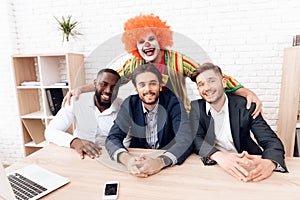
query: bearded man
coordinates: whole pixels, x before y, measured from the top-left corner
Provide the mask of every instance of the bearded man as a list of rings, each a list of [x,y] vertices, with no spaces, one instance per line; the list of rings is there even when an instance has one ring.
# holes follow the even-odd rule
[[[52,120],[45,130],[45,136],[46,140],[60,146],[69,147],[75,149],[83,160],[85,154],[92,158],[98,157],[101,153],[101,146],[104,146],[106,138],[120,108],[120,106],[123,100],[117,97],[118,91],[119,90],[118,83],[120,77],[117,72],[108,68],[106,68],[99,71],[94,83],[94,92],[85,93],[81,95],[80,99],[75,102],[73,97],[71,105],[62,107]],[[66,130],[71,126],[74,121],[76,125],[76,128],[72,136]]]
[[[187,95],[186,84],[185,78],[187,77],[191,78],[192,73],[200,66],[197,62],[181,53],[169,49],[173,44],[173,33],[168,25],[157,16],[153,14],[141,14],[126,21],[124,25],[124,32],[122,38],[126,51],[133,55],[130,59],[126,61],[122,67],[117,70],[121,77],[121,84],[124,84],[130,81],[134,69],[141,65],[148,63],[154,64],[163,76],[163,87],[162,91],[166,91],[171,90],[183,103],[188,112],[190,109],[190,101]],[[226,92],[232,92],[237,95],[244,96],[247,100],[247,108],[250,108],[252,102],[256,103],[256,108],[253,114],[254,119],[261,112],[262,106],[261,102],[253,92],[243,87],[238,81],[231,77],[224,74],[223,75],[226,80],[227,86],[225,89]],[[70,103],[70,97],[75,94],[76,98],[82,93],[87,92],[92,90],[92,85],[89,84],[75,89],[68,93],[63,101]]]

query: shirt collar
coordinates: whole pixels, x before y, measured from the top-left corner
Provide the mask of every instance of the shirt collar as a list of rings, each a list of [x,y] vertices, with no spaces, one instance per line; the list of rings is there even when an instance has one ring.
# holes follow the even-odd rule
[[[120,99],[116,98],[108,109],[105,110],[101,113],[95,104],[94,102],[94,105],[93,105],[96,110],[99,111],[96,113],[104,115],[108,115],[115,112],[118,112],[119,108],[119,100]]]
[[[154,108],[153,110],[149,111],[145,108],[143,101],[142,103],[143,113],[149,113],[150,112],[156,114],[158,110],[159,100],[159,98],[157,102],[157,103]]]
[[[225,96],[225,100],[224,104],[222,108],[219,112],[215,111],[213,107],[211,107],[211,106],[207,101],[206,104],[206,113],[208,116],[210,111],[211,112],[218,114],[216,113],[226,112],[228,111],[228,99],[226,94]]]

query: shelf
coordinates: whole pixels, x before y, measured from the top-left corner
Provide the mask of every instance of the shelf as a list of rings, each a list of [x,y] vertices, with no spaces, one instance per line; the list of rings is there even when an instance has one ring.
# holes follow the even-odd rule
[[[55,88],[63,88],[67,89],[70,87],[68,86],[59,86],[52,85],[48,86],[43,86],[42,88],[48,89]]]
[[[21,116],[22,119],[41,119],[45,118],[43,111],[39,111],[31,113]]]
[[[45,141],[42,142],[38,144],[36,144],[32,141],[28,143],[27,143],[23,146],[30,147],[44,147],[48,145],[49,143],[49,142],[45,140]]]
[[[41,89],[56,88],[63,88],[67,89],[70,87],[68,86],[61,86],[53,85],[50,85],[46,86],[18,86],[15,88],[20,89]]]
[[[53,115],[49,115],[48,117],[47,115],[47,119],[51,120],[55,117]]]
[[[40,119],[22,119],[22,121],[24,125],[27,130],[27,131],[31,138],[34,143],[37,144],[45,140],[44,133],[45,128],[44,121],[43,121]]]
[[[20,89],[40,89],[43,87],[39,86],[18,86],[15,88]]]

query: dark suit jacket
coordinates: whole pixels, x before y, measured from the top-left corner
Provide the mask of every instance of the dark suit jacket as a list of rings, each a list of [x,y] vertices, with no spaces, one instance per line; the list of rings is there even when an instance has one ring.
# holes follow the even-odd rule
[[[251,115],[255,108],[254,102],[249,110],[246,109],[246,99],[237,95],[227,94],[229,107],[229,114],[231,131],[235,148],[240,153],[246,150],[249,154],[262,155],[262,158],[269,159],[278,163],[287,171],[284,159],[284,148],[282,143],[275,133],[274,133],[260,114],[255,120]],[[209,156],[219,150],[214,147],[214,141],[215,137],[214,133],[213,126],[210,126],[211,120],[211,116],[206,114],[206,105],[205,101],[201,99],[192,102],[191,105],[190,120],[192,132],[197,134],[194,140],[194,151],[201,156],[204,164],[210,164]],[[250,130],[257,141],[257,144],[250,136]]]
[[[191,134],[190,126],[187,115],[182,103],[178,99],[172,92],[161,92],[159,96],[158,119],[157,125],[159,148],[164,149],[173,154],[177,159],[179,165],[192,153],[193,145],[193,138]],[[125,99],[123,103],[106,140],[106,144],[105,145],[111,158],[116,150],[120,148],[125,148],[122,142],[128,133],[131,137],[130,148],[147,148],[145,129],[145,120],[141,101],[138,95],[132,95]]]

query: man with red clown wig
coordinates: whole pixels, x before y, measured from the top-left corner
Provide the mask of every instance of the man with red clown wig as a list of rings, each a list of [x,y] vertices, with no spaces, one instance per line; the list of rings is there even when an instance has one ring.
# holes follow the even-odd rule
[[[124,43],[126,51],[133,55],[130,59],[126,61],[122,67],[116,71],[121,75],[121,84],[124,84],[130,81],[133,70],[140,65],[147,63],[151,63],[155,64],[158,70],[163,74],[164,86],[163,90],[170,90],[174,92],[176,96],[180,98],[184,104],[185,107],[189,112],[190,104],[187,94],[185,77],[190,77],[193,72],[199,67],[198,63],[190,58],[178,52],[169,49],[173,44],[173,33],[170,29],[170,27],[157,16],[153,14],[142,14],[130,19],[124,23],[124,32],[122,38],[122,42]],[[227,85],[226,92],[233,92],[238,95],[243,96],[247,99],[247,107],[250,108],[251,102],[255,102],[257,104],[253,117],[256,117],[260,113],[262,105],[257,96],[251,91],[245,88],[237,81],[233,78],[224,74]],[[78,96],[80,93],[85,92],[92,91],[93,85],[89,84],[78,88],[68,93],[67,97],[64,101],[69,101],[68,99],[72,95]]]

